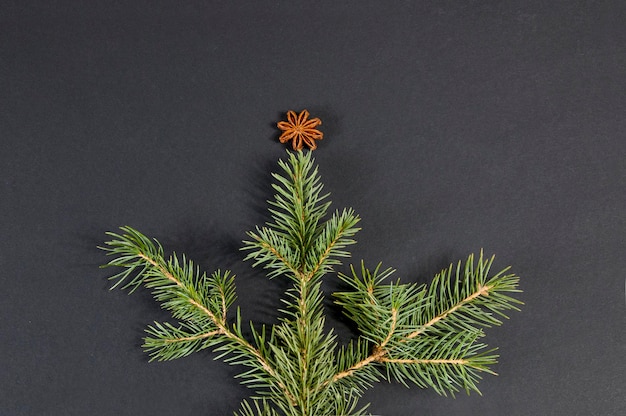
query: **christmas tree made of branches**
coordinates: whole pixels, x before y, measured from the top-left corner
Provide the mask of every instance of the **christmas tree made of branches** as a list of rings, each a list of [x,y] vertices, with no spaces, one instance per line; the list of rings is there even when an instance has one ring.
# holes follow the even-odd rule
[[[329,212],[330,204],[310,151],[288,152],[288,159],[277,162],[281,171],[273,174],[275,195],[269,203],[270,222],[249,232],[242,248],[254,267],[262,267],[271,279],[289,279],[290,287],[284,295],[278,323],[274,325],[244,324],[238,308],[232,311],[236,297],[234,275],[228,271],[203,272],[186,256],[166,256],[160,244],[130,227],[122,227],[120,233],[107,233],[112,239],[103,248],[112,258],[107,265],[123,268],[112,278],[117,286],[133,291],[144,284],[163,308],[170,311],[175,322],[156,322],[147,327],[143,346],[154,360],[173,360],[210,347],[222,360],[241,369],[238,379],[255,393],[240,405],[237,416],[297,416],[366,415],[368,406],[358,402],[365,390],[384,380],[433,389],[442,395],[476,391],[482,373],[491,373],[498,356],[482,342],[484,328],[501,324],[501,320],[521,302],[510,296],[518,291],[518,277],[507,269],[491,272],[493,257],[471,255],[437,274],[429,285],[407,284],[390,280],[393,269],[368,268],[362,263],[345,274],[334,272],[341,260],[349,256],[348,247],[354,244],[360,218],[351,208]],[[339,345],[336,334],[326,328],[321,286],[323,278],[341,279],[346,289],[333,295],[334,301],[358,329],[359,336],[346,345]]]

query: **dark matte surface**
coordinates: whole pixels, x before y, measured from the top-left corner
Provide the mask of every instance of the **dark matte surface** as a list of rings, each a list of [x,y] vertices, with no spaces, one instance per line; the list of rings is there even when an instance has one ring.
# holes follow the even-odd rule
[[[246,230],[264,221],[270,171],[284,154],[275,124],[286,110],[307,108],[322,120],[326,136],[315,155],[336,207],[353,206],[364,218],[353,257],[398,268],[397,276],[409,281],[427,281],[440,267],[483,248],[522,276],[524,309],[502,327],[489,331],[487,342],[500,348],[499,377],[487,376],[480,385],[484,396],[439,397],[431,391],[381,384],[367,394],[373,413],[388,415],[589,415],[618,416],[626,414],[625,308],[626,160],[626,15],[623,1],[505,2],[352,2],[253,2],[245,3],[139,1],[81,4],[73,1],[3,2],[0,8],[0,357],[0,415],[230,415],[249,392],[231,378],[237,373],[207,352],[174,362],[149,364],[139,346],[144,325],[167,317],[145,291],[132,295],[108,291],[107,271],[97,269],[106,259],[96,248],[106,232],[127,223],[160,240],[170,249],[185,252],[207,269],[230,268],[238,275],[238,290],[244,318],[271,323],[281,287],[244,264],[238,248]],[[332,317],[343,341],[351,336],[349,328]]]

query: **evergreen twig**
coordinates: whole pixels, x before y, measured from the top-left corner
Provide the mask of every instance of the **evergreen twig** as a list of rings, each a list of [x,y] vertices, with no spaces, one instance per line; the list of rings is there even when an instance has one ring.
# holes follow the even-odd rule
[[[336,211],[325,220],[330,204],[310,152],[289,153],[288,161],[278,161],[282,172],[273,174],[275,195],[270,204],[271,222],[250,232],[243,247],[254,266],[263,266],[269,278],[286,277],[293,283],[283,299],[285,305],[279,323],[268,328],[250,326],[251,339],[245,339],[239,308],[233,316],[227,315],[235,300],[234,276],[228,271],[216,271],[209,275],[200,271],[190,259],[174,254],[166,259],[162,246],[130,227],[121,227],[122,233],[107,233],[112,239],[102,248],[114,258],[105,266],[123,267],[120,272],[111,277],[114,286],[132,291],[145,284],[164,308],[170,311],[177,324],[155,322],[147,328],[143,346],[153,360],[171,360],[210,347],[227,363],[241,365],[246,369],[237,377],[256,392],[252,399],[243,402],[237,414],[241,416],[270,416],[365,415],[367,406],[359,408],[358,401],[366,389],[382,379],[432,388],[440,394],[479,391],[477,385],[482,373],[491,373],[498,356],[482,342],[485,328],[496,325],[521,303],[510,295],[518,292],[518,277],[506,268],[496,273],[490,272],[494,257],[484,258],[482,250],[476,260],[473,255],[436,275],[430,285],[403,284],[399,281],[387,283],[394,270],[380,267],[370,270],[362,263],[358,272],[352,265],[350,274],[338,274],[349,289],[334,294],[335,301],[358,327],[360,338],[340,347],[333,331],[326,331],[323,307],[322,278],[350,254],[346,248],[353,243],[360,219],[351,209]]]

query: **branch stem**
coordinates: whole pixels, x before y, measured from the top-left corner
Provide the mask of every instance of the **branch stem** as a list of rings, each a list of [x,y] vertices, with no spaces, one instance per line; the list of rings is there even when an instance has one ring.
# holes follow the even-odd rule
[[[423,325],[417,330],[407,335],[404,341],[414,338],[418,336],[431,327],[466,304],[472,301],[480,296],[488,296],[491,286],[480,286],[477,291],[476,291],[459,302],[456,305],[442,313],[432,318],[430,321]]]
[[[392,307],[391,324],[390,329],[387,336],[383,342],[375,347],[371,355],[352,366],[348,369],[335,375],[332,380],[333,382],[351,375],[358,370],[373,362],[383,362],[388,350],[384,349],[391,339],[395,331],[397,322],[397,309]]]

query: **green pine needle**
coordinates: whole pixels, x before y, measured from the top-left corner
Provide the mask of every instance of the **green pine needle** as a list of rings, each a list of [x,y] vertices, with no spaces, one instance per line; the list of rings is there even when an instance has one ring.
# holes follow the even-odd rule
[[[491,273],[494,257],[485,258],[482,252],[439,272],[428,286],[389,281],[395,270],[378,266],[371,271],[362,262],[358,270],[350,265],[350,273],[336,275],[348,288],[332,296],[360,332],[359,337],[346,345],[340,346],[333,331],[326,331],[321,280],[350,255],[347,247],[354,244],[360,218],[350,209],[336,211],[327,217],[330,204],[310,152],[299,151],[278,162],[281,172],[273,174],[275,196],[268,204],[272,222],[249,232],[243,247],[253,267],[264,267],[269,278],[285,277],[292,283],[282,300],[285,305],[278,324],[244,330],[239,310],[229,314],[235,299],[235,276],[229,271],[216,271],[209,275],[203,272],[188,258],[174,254],[166,258],[162,246],[131,227],[121,227],[121,233],[107,233],[111,239],[102,247],[112,258],[104,267],[118,266],[122,270],[111,277],[114,286],[133,291],[143,284],[172,316],[176,323],[156,322],[147,327],[143,347],[153,360],[172,360],[208,348],[212,349],[219,359],[242,368],[237,378],[254,391],[253,397],[241,403],[237,416],[270,416],[367,415],[367,405],[359,407],[359,400],[366,390],[383,379],[434,390],[443,395],[474,391],[480,393],[477,385],[483,374],[495,374],[491,369],[499,357],[482,342],[485,328],[501,324],[509,311],[517,310],[521,302],[513,297],[518,291],[519,278],[507,269]]]

